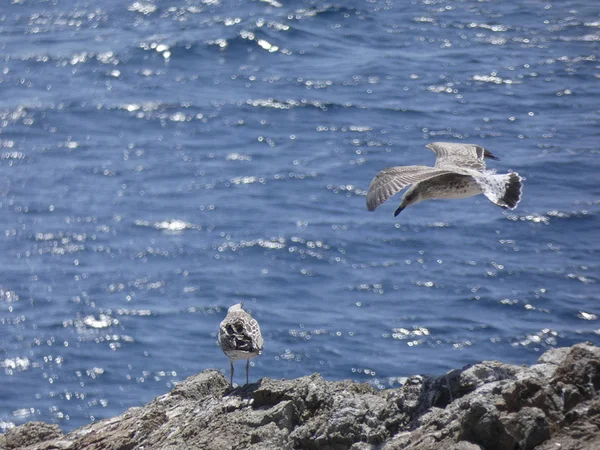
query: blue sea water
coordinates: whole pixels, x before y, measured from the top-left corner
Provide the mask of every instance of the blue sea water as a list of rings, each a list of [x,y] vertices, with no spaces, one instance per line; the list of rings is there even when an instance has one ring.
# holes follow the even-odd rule
[[[319,372],[328,380],[353,379],[384,388],[398,386],[409,374],[437,374],[488,358],[531,365],[545,349],[589,340],[600,345],[600,184],[600,8],[593,1],[357,0],[353,1],[107,0],[2,0],[0,8],[0,431],[33,419],[53,422],[68,430],[142,404],[172,388],[174,383],[207,368],[228,369],[228,361],[216,345],[216,331],[229,306],[241,300],[262,325],[265,353],[253,361],[249,377],[291,378]],[[423,146],[432,141],[480,143],[502,159],[488,164],[502,173],[513,169],[526,178],[522,203],[507,213],[480,196],[462,200],[422,202],[393,217],[400,195],[370,214],[365,207],[365,193],[376,172],[392,165],[433,164],[435,156]],[[237,363],[236,382],[243,382],[243,363]]]

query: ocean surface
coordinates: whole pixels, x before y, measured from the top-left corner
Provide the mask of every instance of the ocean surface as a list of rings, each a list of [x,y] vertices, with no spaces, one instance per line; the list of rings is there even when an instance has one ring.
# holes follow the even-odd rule
[[[328,380],[354,379],[382,388],[397,387],[410,374],[438,374],[486,359],[532,365],[545,349],[600,339],[600,8],[595,1],[520,1],[516,2],[419,0],[303,1],[155,0],[2,0],[0,14],[0,431],[34,419],[60,424],[64,431],[123,412],[170,390],[176,382],[210,367],[228,372],[228,361],[216,345],[218,325],[230,305],[242,301],[263,327],[265,353],[252,361],[249,378],[292,378],[319,372]],[[372,213],[367,211],[365,192],[377,171],[393,165],[434,164],[434,154],[424,147],[433,140],[481,144],[502,159],[487,164],[501,173],[514,170],[526,178],[522,201],[515,211],[504,211],[482,197],[422,202],[393,217],[400,194]],[[235,382],[244,383],[244,363],[237,363]]]

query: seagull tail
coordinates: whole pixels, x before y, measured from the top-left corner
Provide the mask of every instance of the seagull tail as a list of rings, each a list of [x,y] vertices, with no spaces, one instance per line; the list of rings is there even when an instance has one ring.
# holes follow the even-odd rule
[[[505,209],[515,209],[521,200],[523,183],[522,178],[516,171],[511,173],[498,175],[496,174],[489,174],[485,177],[479,178],[476,180],[479,184],[484,195],[493,203]]]

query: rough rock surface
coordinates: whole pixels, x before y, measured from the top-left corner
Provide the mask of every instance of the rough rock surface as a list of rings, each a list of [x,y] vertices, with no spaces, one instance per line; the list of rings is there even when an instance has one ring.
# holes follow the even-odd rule
[[[400,388],[378,391],[369,385],[346,381],[330,383],[317,374],[293,380],[264,379],[244,387],[229,389],[225,376],[214,370],[207,370],[180,383],[170,392],[141,407],[130,409],[120,416],[88,425],[63,435],[56,425],[33,422],[11,429],[0,439],[0,448],[11,449],[216,449],[350,449],[359,450],[442,449],[457,450],[600,449],[600,348],[589,344],[579,344],[572,347],[549,350],[531,367],[514,366],[493,361],[472,365],[436,378],[413,376]]]

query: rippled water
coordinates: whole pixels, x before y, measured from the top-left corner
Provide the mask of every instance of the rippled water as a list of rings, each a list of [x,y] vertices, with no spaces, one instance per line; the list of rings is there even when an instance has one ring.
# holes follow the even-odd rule
[[[544,349],[589,340],[600,344],[599,268],[600,16],[595,2],[378,1],[235,1],[7,0],[0,5],[0,394],[0,428],[36,419],[55,422],[66,430],[121,412],[169,390],[175,382],[209,367],[227,369],[228,362],[216,345],[216,329],[228,306],[242,299],[261,324],[266,343],[264,355],[254,360],[250,377],[296,377],[318,371],[328,379],[350,378],[389,388],[415,372],[435,374],[483,359],[532,364]],[[520,208],[506,213],[480,196],[464,200],[423,202],[393,217],[399,196],[371,214],[365,208],[365,189],[378,170],[391,165],[432,164],[435,156],[423,146],[430,141],[464,141],[483,145],[502,158],[489,164],[500,171],[515,170],[527,178]]]

